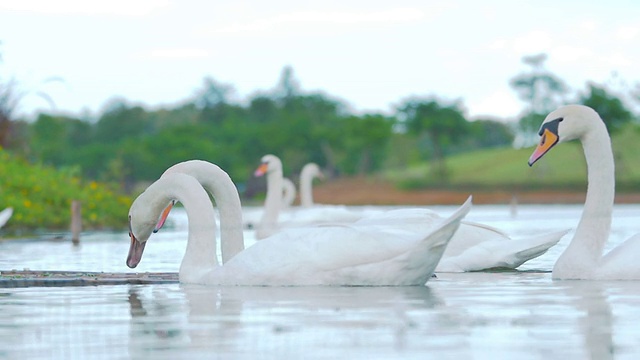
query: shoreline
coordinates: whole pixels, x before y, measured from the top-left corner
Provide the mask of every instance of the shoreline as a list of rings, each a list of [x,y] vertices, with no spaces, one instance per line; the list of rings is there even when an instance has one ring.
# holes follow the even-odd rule
[[[404,190],[397,189],[393,184],[383,181],[358,178],[346,178],[324,182],[314,186],[314,201],[321,204],[366,205],[453,205],[460,204],[466,200],[468,196],[472,194],[474,204],[578,204],[583,204],[585,200],[586,190],[575,191],[559,190],[506,191],[498,190],[460,191],[444,189]],[[629,204],[640,203],[640,193],[625,192],[616,194],[615,204]]]

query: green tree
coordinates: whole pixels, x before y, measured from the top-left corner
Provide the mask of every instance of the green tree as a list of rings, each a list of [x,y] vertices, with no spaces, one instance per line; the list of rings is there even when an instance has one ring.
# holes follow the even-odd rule
[[[522,57],[522,62],[531,67],[528,71],[519,74],[510,80],[510,86],[517,92],[520,99],[527,104],[526,108],[518,122],[518,133],[516,146],[528,146],[537,142],[537,133],[540,122],[539,117],[540,114],[546,114],[555,109],[563,100],[564,95],[568,92],[568,88],[561,79],[545,68],[544,64],[547,59],[546,53]]]
[[[458,147],[457,151],[468,151],[476,149],[498,147],[511,145],[514,139],[514,135],[509,125],[503,122],[490,119],[478,119],[469,122],[469,130],[467,135],[461,146]]]
[[[109,104],[95,125],[94,136],[94,140],[100,143],[111,144],[115,144],[127,138],[140,136],[151,132],[150,125],[147,118],[147,112],[142,106],[129,106],[125,100],[116,99]]]
[[[408,99],[403,102],[398,109],[398,118],[404,125],[407,131],[421,137],[424,135],[430,144],[433,163],[432,170],[433,174],[438,181],[446,181],[448,176],[444,157],[446,148],[459,142],[469,130],[469,123],[465,118],[461,109],[461,105],[457,102],[450,104],[443,104],[435,99]]]
[[[6,81],[0,78],[0,147],[7,148],[9,144],[10,134],[11,130],[12,118],[22,95],[18,93],[15,80],[13,79]],[[0,62],[2,62],[2,56],[0,52]]]
[[[579,95],[579,102],[594,109],[601,117],[605,123],[608,131],[612,134],[618,131],[626,124],[632,121],[634,117],[624,104],[621,99],[612,94],[604,87],[591,83],[587,85],[587,91]]]
[[[227,115],[229,97],[233,90],[232,86],[220,83],[211,77],[205,77],[203,81],[203,86],[197,93],[195,100],[195,105],[201,112],[201,119],[206,122],[211,122],[215,124],[219,124],[222,123]]]
[[[349,173],[365,174],[380,168],[384,162],[387,146],[391,138],[394,119],[378,114],[368,114],[361,116],[357,116],[353,115],[341,120],[343,125],[341,131],[344,141],[345,158],[342,162],[341,167]]]

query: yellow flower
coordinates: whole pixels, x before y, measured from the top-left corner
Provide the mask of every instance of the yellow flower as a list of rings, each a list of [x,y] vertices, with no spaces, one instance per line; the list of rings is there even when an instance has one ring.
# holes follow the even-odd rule
[[[90,189],[95,190],[99,187],[98,186],[97,182],[93,181],[90,184]]]
[[[25,199],[23,203],[26,208],[30,208],[32,206],[32,202],[31,201],[27,199],[26,201]]]

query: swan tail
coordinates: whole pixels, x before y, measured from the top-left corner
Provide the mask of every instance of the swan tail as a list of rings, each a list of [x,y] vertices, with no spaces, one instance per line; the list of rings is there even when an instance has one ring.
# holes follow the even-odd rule
[[[525,262],[540,256],[547,252],[549,249],[557,244],[563,236],[567,234],[570,230],[559,231],[521,240],[514,240],[511,242],[522,243],[523,249],[515,254],[515,258],[517,258],[520,263],[515,267],[519,266]]]
[[[426,245],[419,248],[412,252],[410,256],[414,258],[419,257],[419,261],[410,261],[408,263],[427,264],[427,269],[423,273],[424,278],[420,279],[421,284],[426,283],[432,276],[438,264],[442,259],[445,250],[449,242],[457,230],[463,218],[467,215],[471,208],[472,204],[472,198],[471,196],[450,216],[444,220],[423,239],[422,244]]]

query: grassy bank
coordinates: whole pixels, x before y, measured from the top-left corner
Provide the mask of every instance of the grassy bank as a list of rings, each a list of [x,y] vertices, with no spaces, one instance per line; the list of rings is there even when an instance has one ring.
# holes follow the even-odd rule
[[[467,189],[524,191],[537,190],[570,190],[583,189],[586,185],[586,165],[581,145],[577,141],[558,145],[532,167],[528,166],[527,161],[534,148],[517,149],[503,148],[471,152],[449,157],[446,161],[449,176],[444,182],[430,176],[429,163],[420,164],[407,169],[401,169],[384,173],[383,178],[390,181],[403,189]],[[612,140],[616,165],[616,184],[619,191],[631,192],[640,191],[640,167],[635,165],[640,163],[640,130],[635,126],[628,126],[625,130],[615,135]]]
[[[446,161],[449,176],[446,181],[439,181],[430,175],[430,163],[424,163],[406,168],[387,171],[374,177],[344,179],[318,184],[314,192],[318,202],[359,205],[372,204],[459,204],[470,194],[474,194],[474,202],[488,204],[506,204],[516,201],[520,203],[583,203],[586,190],[586,165],[582,148],[578,141],[558,145],[532,167],[528,166],[527,161],[534,148],[517,149],[501,148],[470,152],[449,157]],[[612,137],[616,167],[616,203],[640,203],[640,158],[640,131],[638,126],[630,125],[622,131]]]

